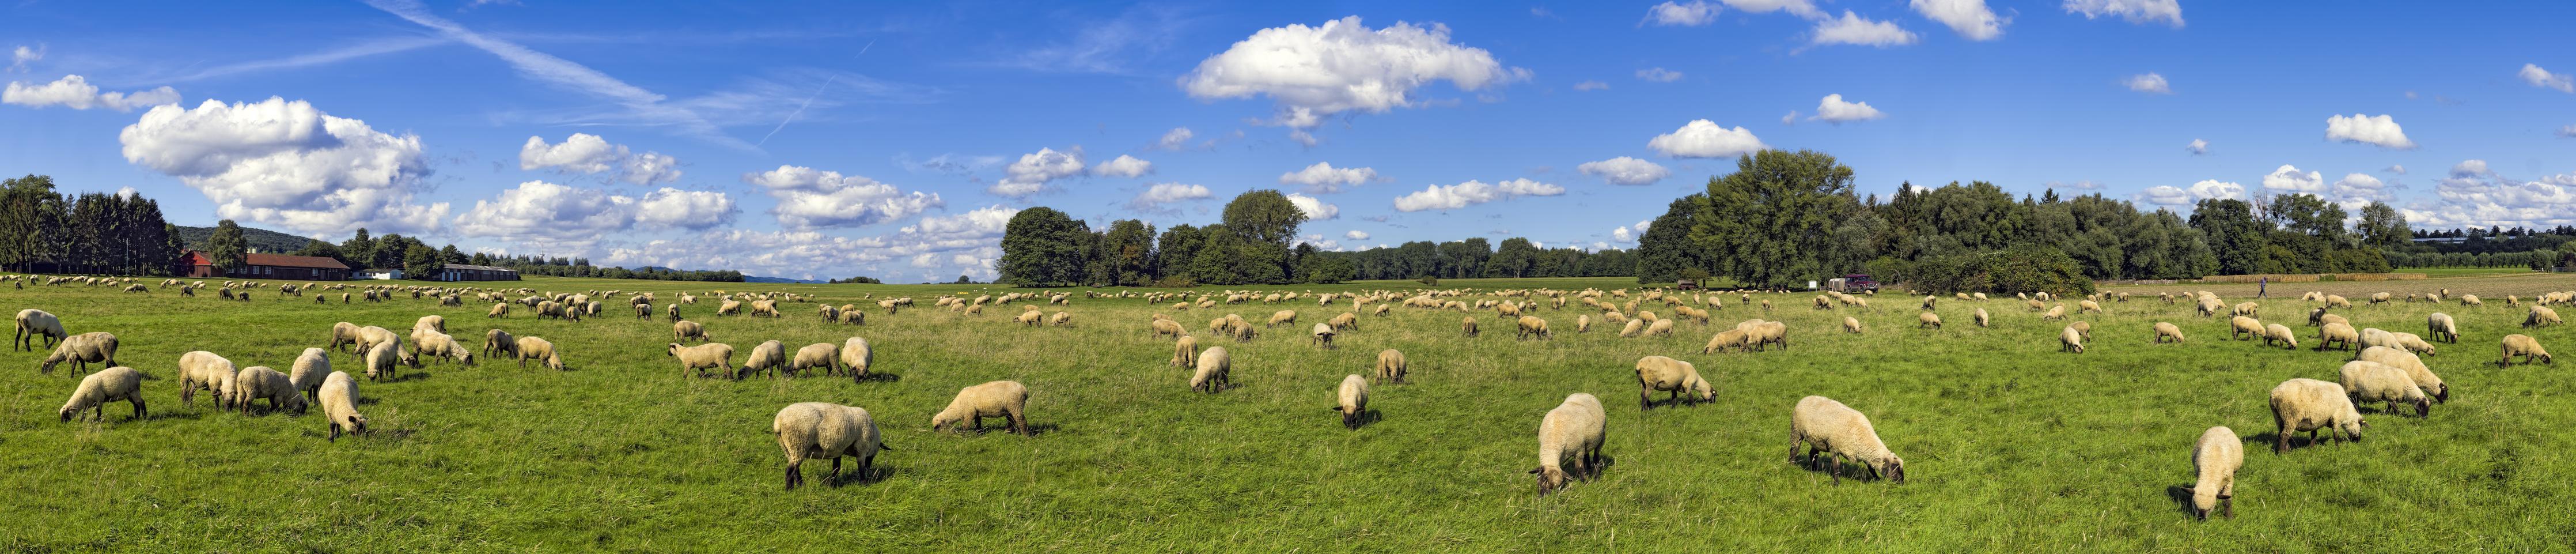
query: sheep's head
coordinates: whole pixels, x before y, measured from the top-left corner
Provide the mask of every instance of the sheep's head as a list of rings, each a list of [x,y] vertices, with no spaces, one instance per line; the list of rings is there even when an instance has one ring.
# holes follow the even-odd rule
[[[675,343],[668,343],[668,347],[666,353],[667,356],[672,357],[676,357],[678,352],[683,346],[679,343],[673,342]]]
[[[2432,396],[2436,402],[2447,403],[2449,390],[2446,382],[2436,386],[2436,390]]]
[[[1902,459],[1890,454],[1884,461],[1870,464],[1872,471],[1897,484],[1904,484],[1905,476]]]
[[[945,430],[948,426],[957,424],[963,422],[966,417],[952,410],[950,411],[943,411],[932,416],[931,427],[933,431],[938,431]]]
[[[2363,431],[2366,430],[2369,425],[2365,418],[2356,416],[2350,422],[2342,422],[2337,425],[2338,430],[2345,434],[2352,440],[2356,442],[2360,441],[2363,435]]]
[[[1543,466],[1528,471],[1536,476],[1538,494],[1542,497],[1562,488],[1567,480],[1568,474],[1560,468]]]

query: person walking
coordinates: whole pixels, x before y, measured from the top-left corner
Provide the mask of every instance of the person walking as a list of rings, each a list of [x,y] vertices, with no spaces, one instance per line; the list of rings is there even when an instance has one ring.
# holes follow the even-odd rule
[[[2268,277],[2258,278],[2258,298],[2264,298],[2267,296],[2268,282]]]

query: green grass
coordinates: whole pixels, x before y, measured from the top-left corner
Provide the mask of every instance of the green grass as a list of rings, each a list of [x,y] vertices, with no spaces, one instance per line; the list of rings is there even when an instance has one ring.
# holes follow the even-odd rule
[[[2503,275],[2517,275],[2534,273],[2528,268],[2522,267],[2444,267],[2440,268],[2409,268],[2393,270],[2397,273],[2424,273],[2430,278],[2469,277]]]
[[[686,312],[740,352],[771,338],[795,346],[866,336],[888,381],[686,379],[664,352],[670,324],[613,315],[585,322],[482,318],[486,305],[444,309],[422,300],[320,306],[265,291],[246,303],[77,286],[0,289],[16,306],[61,314],[72,332],[112,331],[122,339],[121,362],[145,371],[152,417],[132,422],[120,403],[103,424],[55,421],[78,372],[36,373],[40,353],[8,353],[17,369],[0,375],[0,552],[577,551],[686,552],[1691,552],[2232,551],[2279,552],[2566,551],[2576,538],[2576,387],[2553,366],[2494,366],[2498,336],[2526,332],[2563,353],[2576,350],[2570,327],[2520,330],[2518,308],[2396,303],[2347,311],[2356,325],[2417,332],[2431,310],[2457,315],[2465,338],[2427,361],[2455,390],[2426,420],[2382,415],[2370,407],[2367,440],[2271,454],[2267,390],[2292,376],[2331,379],[2348,353],[2274,349],[2227,339],[2225,323],[2149,299],[2110,304],[2085,355],[2056,353],[2058,328],[2006,299],[1985,303],[1998,327],[1974,328],[1968,302],[1941,302],[1948,329],[1915,330],[1915,299],[1880,295],[1870,310],[1814,311],[1803,295],[1774,295],[1770,314],[1727,297],[1717,325],[1756,316],[1790,323],[1792,350],[1699,355],[1712,328],[1685,323],[1671,339],[1574,333],[1575,309],[1538,311],[1560,331],[1554,341],[1520,341],[1488,310],[1481,338],[1457,337],[1461,313],[1397,308],[1392,318],[1365,317],[1335,351],[1309,347],[1300,328],[1267,329],[1250,344],[1219,342],[1202,330],[1210,317],[1296,309],[1307,326],[1351,308],[1302,302],[1179,312],[1129,299],[1075,298],[1073,328],[1022,328],[1007,321],[1015,306],[970,318],[930,307],[932,294],[998,290],[958,285],[733,285],[537,278],[518,284],[548,291],[711,289],[811,292],[834,304],[912,294],[922,307],[849,328],[817,321],[812,304],[784,303],[787,319],[713,318],[711,301]],[[489,327],[554,340],[572,371],[432,364],[393,382],[360,384],[376,433],[331,443],[317,414],[246,416],[179,404],[173,366],[181,352],[210,349],[243,365],[286,366],[339,320],[400,330],[432,313],[471,344]],[[805,489],[781,491],[781,453],[767,429],[776,409],[803,400],[868,407],[894,450],[878,456],[882,479],[829,487],[815,463]],[[1866,413],[1907,465],[1909,484],[1830,480],[1786,463],[1789,407],[1808,394],[1828,395]],[[1607,472],[1547,499],[1534,496],[1535,429],[1542,414],[1576,391],[1598,394],[1610,409]],[[2248,441],[2234,520],[2193,523],[2168,490],[2192,482],[2189,445],[2210,425],[2229,425]],[[997,379],[1025,382],[1036,436],[931,433],[927,421],[960,387]],[[1237,389],[1194,395],[1144,321],[1159,311],[1234,354]],[[1719,389],[1719,403],[1638,411],[1631,365],[1646,354],[1691,360]],[[1350,432],[1328,408],[1343,374],[1364,373],[1382,348],[1400,348],[1412,359],[1414,383],[1374,388],[1375,423]],[[1630,287],[1632,279],[1444,280],[1444,287]],[[2275,285],[2266,314],[2307,334],[2300,284]],[[2190,343],[2149,345],[2153,321],[2183,325]],[[2514,287],[2576,288],[2575,277],[2495,278]],[[2488,279],[2383,284],[2479,292]],[[1412,288],[1407,281],[1259,290]],[[1862,335],[1838,331],[1846,314],[1870,326]]]

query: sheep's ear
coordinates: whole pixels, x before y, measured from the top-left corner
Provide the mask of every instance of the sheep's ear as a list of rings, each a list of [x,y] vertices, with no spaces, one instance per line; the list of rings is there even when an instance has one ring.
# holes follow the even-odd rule
[[[1539,474],[1542,472],[1542,468],[1534,468],[1526,473],[1533,474]]]

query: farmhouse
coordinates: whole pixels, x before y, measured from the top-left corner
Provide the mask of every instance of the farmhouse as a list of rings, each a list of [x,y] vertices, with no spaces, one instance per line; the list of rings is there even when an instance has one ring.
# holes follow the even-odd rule
[[[348,279],[350,267],[334,259],[323,257],[254,253],[246,254],[246,263],[241,267],[227,271],[215,265],[210,255],[203,251],[191,250],[185,253],[177,265],[176,272],[182,276],[194,278],[249,278],[295,280],[334,281]]]
[[[520,280],[518,271],[502,267],[464,264],[446,264],[434,280],[443,281],[513,281]]]

